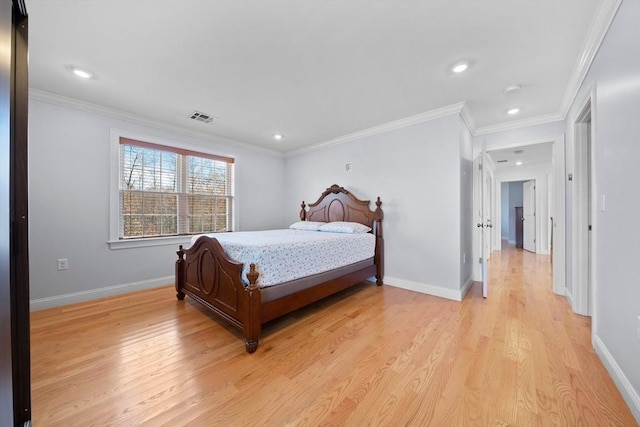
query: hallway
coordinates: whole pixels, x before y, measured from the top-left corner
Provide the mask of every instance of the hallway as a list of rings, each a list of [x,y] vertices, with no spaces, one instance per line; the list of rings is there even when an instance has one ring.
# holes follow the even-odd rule
[[[502,250],[492,253],[489,270],[489,304],[500,309],[499,320],[495,322],[492,343],[504,342],[500,374],[505,380],[505,386],[509,383],[508,374],[512,375],[511,384],[517,391],[518,414],[526,407],[531,413],[531,419],[518,419],[517,425],[539,425],[632,426],[637,424],[591,345],[591,318],[574,314],[565,297],[552,294],[552,266],[549,256],[535,254],[514,246],[503,244]],[[497,406],[502,397],[494,401]]]

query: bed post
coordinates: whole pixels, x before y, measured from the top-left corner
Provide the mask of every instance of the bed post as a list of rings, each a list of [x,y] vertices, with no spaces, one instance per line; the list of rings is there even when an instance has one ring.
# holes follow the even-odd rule
[[[383,214],[381,207],[382,203],[380,197],[378,196],[376,201],[376,205],[374,225],[374,231],[376,238],[375,258],[376,268],[376,283],[379,287],[383,284],[384,270],[384,248],[382,224]]]
[[[306,205],[304,201],[303,200],[301,204],[300,219],[301,221],[305,221],[306,219]]]
[[[248,302],[246,308],[246,322],[243,326],[243,332],[245,339],[246,352],[250,353],[254,353],[258,346],[258,339],[261,333],[261,296],[257,282],[256,284],[259,274],[255,268],[255,263],[250,263],[250,270],[247,274],[247,278],[249,281],[249,285],[245,289],[248,295]]]
[[[178,259],[175,266],[175,282],[176,296],[178,300],[184,300],[185,294],[181,290],[184,284],[185,276],[185,266],[184,253],[183,246],[180,244],[178,252],[177,250]]]

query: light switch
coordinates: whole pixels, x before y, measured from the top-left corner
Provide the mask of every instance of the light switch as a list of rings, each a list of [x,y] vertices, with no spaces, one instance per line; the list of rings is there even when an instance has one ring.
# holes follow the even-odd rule
[[[605,212],[606,205],[605,202],[606,199],[604,194],[601,194],[600,199],[600,210],[601,212]]]

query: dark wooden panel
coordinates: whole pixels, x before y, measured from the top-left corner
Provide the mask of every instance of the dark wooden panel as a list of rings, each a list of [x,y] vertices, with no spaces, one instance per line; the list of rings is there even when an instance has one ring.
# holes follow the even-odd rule
[[[382,211],[379,204],[379,197],[376,203],[377,208],[374,211],[370,210],[370,200],[360,200],[347,190],[335,184],[325,190],[316,202],[308,205],[308,211],[305,202],[302,202],[302,209],[299,216],[303,220],[326,222],[337,221],[345,221],[356,222],[367,225],[374,228],[374,222],[380,222],[382,219]]]
[[[14,408],[16,422],[20,425],[31,419],[30,342],[29,254],[28,241],[28,89],[28,18],[20,14],[26,13],[23,1],[18,7],[14,7],[15,25],[15,60],[14,65],[15,87],[13,107],[13,116],[12,211],[14,250],[12,280],[15,288],[12,296],[14,331],[14,351],[17,356],[14,362],[15,393]]]
[[[515,235],[516,247],[523,248],[523,207],[515,207]]]
[[[6,54],[12,50],[0,49],[0,206],[3,206],[0,210],[0,414],[10,420],[13,418],[13,384],[12,361],[11,298],[11,231],[10,210],[6,208],[10,203],[10,184],[11,136],[9,123],[11,119],[11,56]],[[11,20],[12,8],[10,0],[3,0],[0,4],[0,41],[6,49],[5,42],[12,39],[12,24]]]
[[[10,207],[0,212],[0,349],[0,422],[21,426],[31,419],[29,278],[28,227],[28,147],[27,143],[28,93],[28,23],[24,1],[3,0],[0,4],[0,118],[0,156],[2,163],[0,178],[0,193],[1,205]]]
[[[241,277],[243,265],[229,261],[217,240],[206,238],[199,238],[192,247],[184,251],[186,257],[184,263],[185,267],[185,281],[183,290],[187,290],[205,300],[230,316],[237,317],[242,309],[241,295],[244,291]]]

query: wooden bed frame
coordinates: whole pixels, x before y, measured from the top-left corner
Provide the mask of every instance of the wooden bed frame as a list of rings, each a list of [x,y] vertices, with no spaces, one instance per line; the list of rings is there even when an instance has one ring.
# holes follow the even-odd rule
[[[382,228],[383,213],[379,196],[374,211],[369,208],[370,201],[362,201],[343,188],[335,184],[325,190],[317,201],[307,207],[303,200],[299,219],[322,222],[339,221],[357,222],[369,226],[376,237],[375,255],[371,264],[347,274],[327,281],[319,274],[318,283],[299,291],[264,302],[259,288],[256,283],[259,274],[255,269],[255,265],[251,263],[247,278],[250,283],[245,285],[242,279],[243,264],[231,261],[216,238],[200,237],[190,248],[184,249],[180,244],[175,270],[175,284],[178,300],[183,300],[186,294],[232,325],[242,330],[247,352],[252,353],[256,351],[263,324],[330,295],[375,276],[377,285],[383,285],[384,267],[384,246]],[[273,286],[286,286],[286,283]]]

